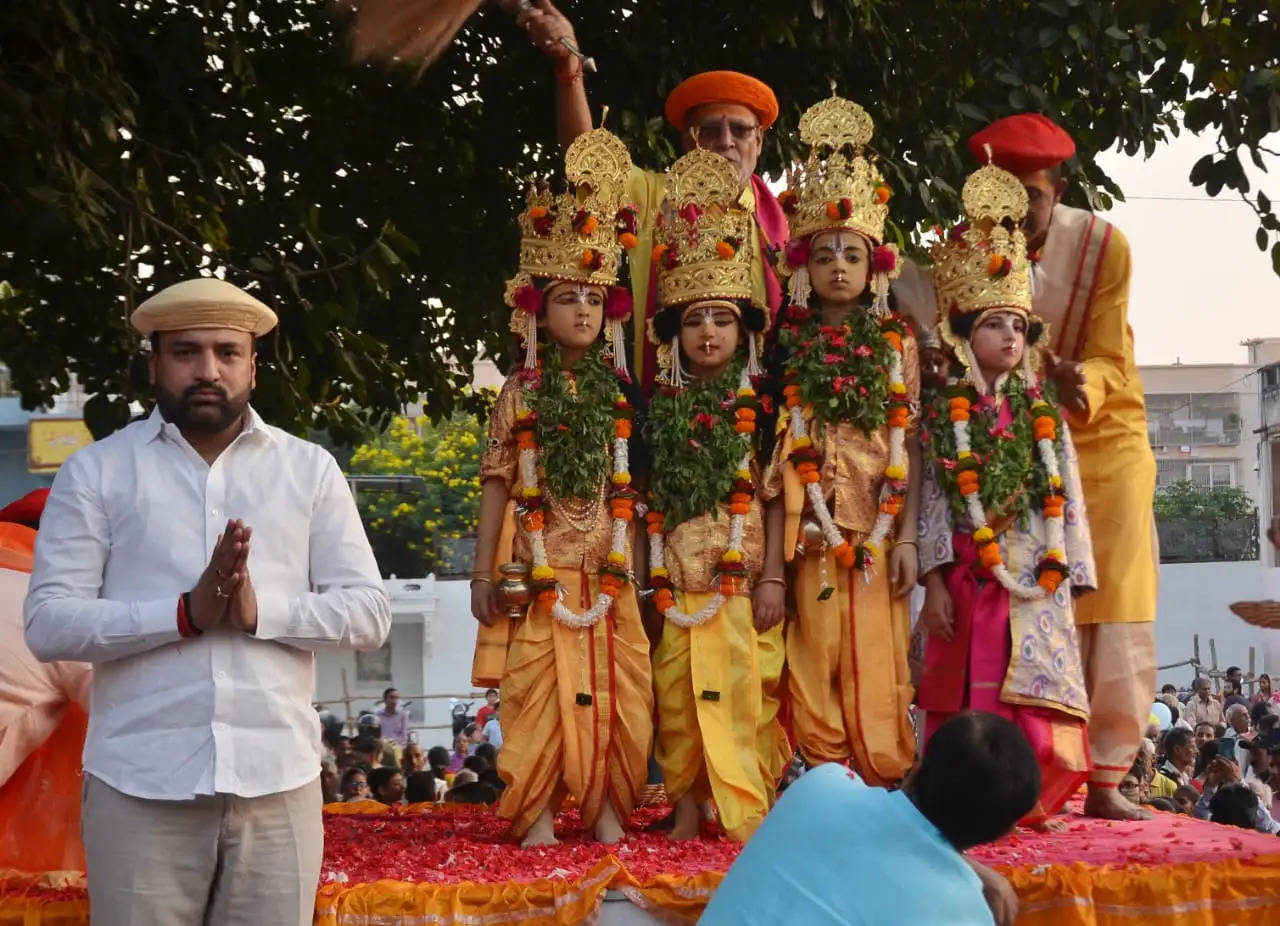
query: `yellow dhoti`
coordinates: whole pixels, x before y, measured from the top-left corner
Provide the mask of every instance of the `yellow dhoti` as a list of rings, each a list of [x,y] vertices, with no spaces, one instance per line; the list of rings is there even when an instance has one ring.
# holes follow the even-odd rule
[[[735,840],[746,841],[767,814],[771,790],[763,774],[767,764],[759,750],[762,740],[776,743],[781,731],[761,722],[764,711],[761,664],[750,599],[746,594],[731,597],[709,621],[688,629],[667,621],[654,657],[653,673],[658,705],[658,733],[655,753],[669,799],[674,803],[691,792],[697,800],[714,799],[725,831]],[[712,593],[676,593],[677,606],[686,613],[696,613],[712,598]]]
[[[903,778],[914,762],[916,743],[908,712],[913,694],[908,661],[909,617],[907,600],[891,597],[887,556],[866,572],[841,568],[828,551],[826,569],[829,581],[834,580],[836,592],[824,601],[817,600],[822,590],[821,561],[817,554],[795,559],[791,564],[798,614],[787,633],[788,686],[793,727],[800,752],[810,764],[851,760],[857,771],[871,785],[885,785]]]
[[[761,678],[762,700],[757,746],[761,764],[761,771],[771,805],[776,794],[776,787],[793,757],[793,750],[779,719],[784,684],[783,677],[786,653],[783,623],[757,635],[757,656]]]
[[[523,836],[546,807],[553,807],[565,790],[577,799],[585,826],[593,827],[608,800],[624,825],[646,785],[646,767],[652,741],[652,690],[649,666],[649,645],[631,589],[626,587],[607,616],[590,628],[578,630],[559,623],[545,606],[535,604],[513,633],[501,687],[504,744],[499,756],[499,772],[506,785],[497,812],[512,821],[513,834]],[[556,568],[556,577],[565,591],[565,600],[583,611],[598,593],[598,581],[579,570]]]

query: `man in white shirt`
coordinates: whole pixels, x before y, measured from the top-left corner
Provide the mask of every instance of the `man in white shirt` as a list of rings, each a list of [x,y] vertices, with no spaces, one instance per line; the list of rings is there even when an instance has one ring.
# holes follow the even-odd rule
[[[26,643],[40,660],[83,660],[94,664],[92,705],[84,755],[83,822],[92,920],[99,926],[151,924],[310,924],[322,853],[319,724],[312,706],[315,649],[378,649],[390,630],[390,607],[352,497],[332,455],[265,423],[248,404],[257,373],[254,340],[275,326],[275,314],[252,296],[223,281],[203,278],[173,285],[140,305],[130,321],[152,343],[149,368],[158,403],[150,416],[74,454],[57,474],[42,522],[25,610]]]
[[[1210,680],[1206,677],[1200,676],[1195,679],[1193,687],[1193,694],[1186,703],[1184,715],[1189,724],[1193,725],[1204,722],[1211,723],[1216,725],[1224,723],[1223,703],[1213,696],[1210,691]]]

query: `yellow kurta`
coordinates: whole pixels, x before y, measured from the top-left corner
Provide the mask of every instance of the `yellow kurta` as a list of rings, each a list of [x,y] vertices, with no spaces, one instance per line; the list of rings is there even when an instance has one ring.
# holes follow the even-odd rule
[[[837,592],[821,602],[823,563],[819,554],[795,553],[799,524],[808,507],[804,490],[787,458],[793,448],[787,414],[779,416],[780,435],[763,495],[768,498],[785,495],[787,515],[786,545],[797,614],[786,635],[787,683],[795,742],[808,764],[851,761],[869,784],[886,785],[903,778],[915,760],[915,738],[908,714],[913,694],[909,668],[910,622],[908,602],[892,597],[887,553],[867,571],[840,568],[831,550],[826,553],[825,575]],[[889,461],[888,427],[882,427],[869,435],[847,423],[821,428],[814,438],[824,454],[821,484],[837,526],[855,546],[868,536],[876,522],[884,470]],[[903,376],[912,405],[919,401],[918,353],[915,339],[904,337]],[[805,410],[810,432],[815,429],[811,412]]]
[[[499,805],[499,814],[512,820],[513,834],[522,836],[546,807],[554,809],[565,792],[577,798],[584,824],[593,827],[607,800],[624,824],[644,789],[652,736],[653,694],[648,645],[633,588],[626,587],[609,613],[591,628],[579,629],[563,625],[542,605],[533,604],[525,618],[495,632],[509,637],[501,683],[504,744],[499,756],[499,773],[507,785]],[[602,495],[587,524],[571,524],[552,504],[546,512],[544,538],[548,560],[564,590],[566,603],[579,612],[589,607],[599,590],[598,573],[610,548],[611,521]],[[521,487],[511,429],[518,410],[520,383],[512,376],[503,387],[491,420],[489,445],[482,462],[481,479],[502,478],[513,497]],[[530,563],[527,537],[515,536],[514,559]]]
[[[746,841],[768,812],[775,782],[768,776],[781,773],[785,736],[776,719],[777,701],[766,707],[764,690],[771,672],[780,672],[781,650],[775,643],[762,649],[754,626],[749,590],[730,598],[708,622],[686,629],[667,620],[654,656],[653,670],[658,710],[658,729],[655,753],[669,798],[674,803],[689,793],[699,800],[713,798],[729,838]],[[677,607],[689,615],[701,609],[715,594],[715,566],[727,545],[730,513],[723,503],[717,518],[706,515],[678,526],[666,536],[666,561],[676,592]],[[743,533],[744,561],[752,580],[758,577],[763,555],[763,526],[759,503],[753,500]]]

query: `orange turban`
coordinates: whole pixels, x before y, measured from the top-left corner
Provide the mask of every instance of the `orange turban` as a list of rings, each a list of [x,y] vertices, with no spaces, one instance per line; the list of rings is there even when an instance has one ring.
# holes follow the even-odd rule
[[[776,120],[779,110],[777,99],[770,87],[757,79],[735,71],[711,71],[694,75],[681,82],[668,96],[665,107],[666,119],[683,132],[687,114],[697,107],[717,103],[735,103],[751,109],[758,117],[762,128],[768,128]]]
[[[1022,113],[1000,119],[976,133],[969,139],[968,146],[975,159],[984,165],[988,163],[987,146],[991,149],[990,161],[999,167],[1017,175],[1024,175],[1056,166],[1071,157],[1075,152],[1074,142],[1066,131],[1045,116],[1033,113]]]

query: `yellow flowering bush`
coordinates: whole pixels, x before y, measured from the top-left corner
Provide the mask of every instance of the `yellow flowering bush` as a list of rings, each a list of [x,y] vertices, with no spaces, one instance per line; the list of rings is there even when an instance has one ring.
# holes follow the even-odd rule
[[[359,507],[382,573],[403,578],[450,570],[448,544],[441,541],[462,540],[474,534],[479,507],[479,472],[481,455],[487,439],[486,429],[474,415],[460,412],[436,425],[425,419],[395,418],[385,434],[356,448],[347,466],[351,474],[418,475],[427,483],[423,495],[413,496],[363,489],[358,493]]]

